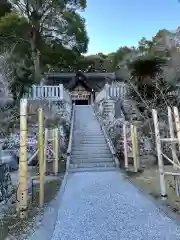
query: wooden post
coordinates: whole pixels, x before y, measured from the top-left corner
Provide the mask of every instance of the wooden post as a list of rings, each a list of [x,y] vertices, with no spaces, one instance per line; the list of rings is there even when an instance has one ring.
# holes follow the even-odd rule
[[[137,127],[135,125],[134,128],[134,137],[135,141],[136,153],[137,169],[138,171],[140,167],[139,153],[139,150],[138,137]]]
[[[170,131],[170,137],[171,139],[175,139],[174,130],[173,121],[171,108],[168,106],[168,119]],[[174,163],[178,163],[178,161],[176,153],[176,144],[173,142],[171,142],[172,155],[173,161]],[[176,169],[177,169],[174,164],[173,163],[173,168]]]
[[[162,198],[166,198],[167,197],[165,181],[164,168],[164,167],[161,148],[161,143],[159,127],[157,112],[155,109],[152,109],[152,113],[153,117],[155,132],[155,136],[157,152],[158,160],[158,165],[160,176],[160,182],[161,194]]]
[[[124,139],[123,137],[124,149],[124,157],[125,165],[125,169],[128,170],[128,156],[127,147],[127,143],[126,128],[127,124],[125,124],[127,123],[123,124],[123,135]]]
[[[46,155],[47,151],[48,143],[48,130],[46,127],[45,129],[44,144],[44,171],[46,174],[46,169],[47,171],[46,166],[47,161],[46,157],[47,153]]]
[[[57,176],[58,172],[58,168],[59,154],[59,128],[55,128],[54,131],[54,152],[55,156],[54,163],[54,172]]]
[[[136,144],[137,146],[135,135],[135,129],[134,131],[135,127],[136,126],[131,125],[131,132],[132,146],[133,163],[134,167],[134,172],[138,172],[138,168],[137,157],[137,148]]]
[[[38,141],[39,157],[39,166],[40,182],[40,186],[39,199],[39,203],[40,207],[43,207],[44,201],[44,180],[45,176],[44,171],[44,135],[44,117],[43,110],[41,107],[38,112],[39,114],[39,130]]]
[[[51,133],[52,131],[52,150],[53,164],[53,171],[55,175],[55,129],[52,129]]]
[[[18,206],[20,213],[20,218],[26,218],[27,216],[27,192],[28,188],[27,183],[27,99],[21,99],[20,104],[20,149],[19,168],[19,185],[18,196],[19,206]]]
[[[178,108],[176,107],[174,107],[174,114],[176,127],[177,133],[178,142],[179,148],[179,152],[180,150],[180,122]]]

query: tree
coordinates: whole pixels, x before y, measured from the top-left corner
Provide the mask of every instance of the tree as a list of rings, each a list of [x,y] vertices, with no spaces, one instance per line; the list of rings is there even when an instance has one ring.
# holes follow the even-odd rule
[[[88,40],[87,34],[85,28],[85,22],[83,18],[76,11],[86,8],[86,0],[68,0],[64,1],[42,0],[38,1],[30,0],[11,0],[12,5],[17,10],[24,16],[28,19],[28,22],[31,28],[30,29],[29,41],[31,46],[31,53],[34,64],[34,68],[35,78],[37,82],[40,77],[39,55],[40,47],[42,39],[47,40],[54,40],[58,41],[65,47],[70,48],[77,51],[81,53],[86,52],[87,48]]]
[[[10,13],[12,8],[12,5],[6,0],[1,0],[0,3],[0,18],[4,16],[6,13]]]
[[[26,18],[20,16],[15,13],[12,12],[7,14],[3,17],[0,18],[0,46],[2,51],[4,51],[4,49],[11,49],[14,45],[13,51],[21,57],[29,53],[28,32],[29,34],[29,25]]]
[[[153,45],[154,47],[154,42],[150,40],[147,40],[144,36],[139,42],[139,47],[138,45],[139,50],[142,55],[146,54],[150,54],[152,51]]]
[[[120,47],[114,54],[113,60],[112,61],[113,67],[114,69],[118,68],[119,63],[124,60],[125,56],[126,56],[133,51],[132,50],[132,49],[126,46],[122,47]]]
[[[29,91],[30,87],[33,83],[33,79],[32,75],[33,73],[31,64],[28,65],[27,61],[19,61],[19,58],[16,62],[13,58],[13,61],[11,60],[10,59],[11,63],[12,75],[13,81],[10,82],[9,87],[11,92],[13,96],[13,100],[18,103],[23,96],[23,95]]]
[[[163,73],[162,68],[166,63],[165,59],[161,59],[156,57],[141,57],[129,64],[129,70],[130,68],[132,78],[134,81],[140,94],[144,96],[148,99],[154,98],[153,97],[158,83],[160,87],[164,87],[165,90],[167,84],[165,84],[164,79],[160,78],[159,77],[159,75]],[[157,83],[158,79],[160,79],[159,83],[158,81]]]
[[[49,71],[47,70],[51,69],[55,71],[59,71],[59,69],[68,69],[68,71],[70,71],[75,68],[75,65],[77,65],[77,61],[79,60],[80,56],[81,55],[77,52],[70,49],[65,48],[62,44],[55,40],[53,40],[49,42],[50,43],[45,42],[42,44],[41,49],[41,57],[42,69],[45,71]]]

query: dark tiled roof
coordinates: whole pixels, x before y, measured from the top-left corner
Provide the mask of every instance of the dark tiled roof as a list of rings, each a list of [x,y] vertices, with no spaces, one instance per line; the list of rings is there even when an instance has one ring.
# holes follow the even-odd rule
[[[77,78],[75,77],[80,73],[46,73],[45,75],[44,73],[45,80],[44,84],[50,85],[54,85],[63,84],[65,88],[71,89],[74,87],[77,82]],[[103,88],[106,83],[115,79],[115,74],[113,73],[101,73],[97,72],[93,73],[83,73],[85,72],[81,73],[84,77],[83,82],[90,88],[96,90],[94,91],[98,91],[102,88]]]

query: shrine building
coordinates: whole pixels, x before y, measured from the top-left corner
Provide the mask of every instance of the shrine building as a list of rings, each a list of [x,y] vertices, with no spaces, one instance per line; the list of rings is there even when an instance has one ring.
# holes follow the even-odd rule
[[[99,72],[83,72],[79,71],[75,73],[68,72],[70,73],[48,73],[44,74],[44,79],[43,84],[48,85],[56,85],[63,84],[64,87],[69,91],[72,98],[72,101],[77,105],[88,105],[93,103],[96,96],[98,92],[102,90],[106,83],[110,83],[115,80],[116,80],[116,76],[115,73]]]

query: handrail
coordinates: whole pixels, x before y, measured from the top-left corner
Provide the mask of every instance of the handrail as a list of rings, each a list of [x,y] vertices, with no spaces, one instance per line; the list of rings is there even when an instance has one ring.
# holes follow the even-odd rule
[[[103,132],[104,136],[106,140],[112,155],[113,155],[113,157],[115,161],[117,167],[120,167],[119,159],[118,161],[116,154],[116,151],[111,139],[109,137],[104,126],[103,125],[98,115],[94,105],[92,105],[92,107],[94,111],[96,117],[98,121]]]
[[[74,122],[75,104],[73,104],[72,107],[71,122],[70,130],[69,141],[67,151],[67,159],[66,166],[66,170],[68,170],[70,165],[70,158],[72,146],[72,138],[74,126]]]

